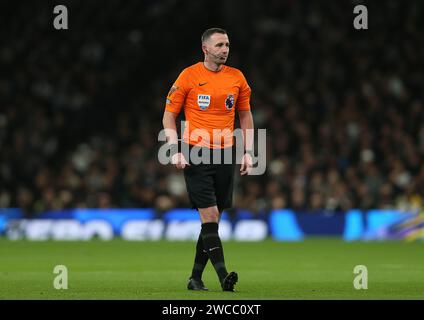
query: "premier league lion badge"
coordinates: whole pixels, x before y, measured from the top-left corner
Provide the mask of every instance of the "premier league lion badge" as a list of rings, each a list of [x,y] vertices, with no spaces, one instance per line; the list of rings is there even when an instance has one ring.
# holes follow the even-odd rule
[[[233,94],[229,94],[226,99],[225,101],[225,105],[227,109],[231,110],[234,106],[234,100],[235,102],[234,96]]]

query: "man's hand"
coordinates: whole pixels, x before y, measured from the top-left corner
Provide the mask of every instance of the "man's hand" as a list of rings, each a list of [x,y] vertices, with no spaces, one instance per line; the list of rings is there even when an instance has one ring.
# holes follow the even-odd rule
[[[240,173],[242,176],[248,174],[251,170],[253,166],[253,160],[251,155],[247,153],[245,153],[242,159],[241,167],[240,169]]]
[[[183,169],[187,166],[191,166],[190,165],[186,160],[183,154],[181,153],[177,153],[173,155],[171,159],[171,163],[175,165],[177,169]]]

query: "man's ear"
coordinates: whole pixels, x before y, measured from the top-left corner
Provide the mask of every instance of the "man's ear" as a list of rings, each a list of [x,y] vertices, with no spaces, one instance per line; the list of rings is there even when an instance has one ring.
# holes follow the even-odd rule
[[[208,51],[206,45],[203,44],[202,46],[202,50],[204,54],[207,54]]]

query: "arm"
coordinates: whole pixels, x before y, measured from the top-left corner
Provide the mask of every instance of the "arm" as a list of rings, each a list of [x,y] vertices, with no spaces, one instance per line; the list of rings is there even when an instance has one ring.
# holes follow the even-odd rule
[[[167,96],[166,102],[166,106],[163,117],[162,121],[165,132],[166,138],[171,150],[171,162],[176,165],[177,169],[183,169],[188,164],[184,157],[182,153],[178,153],[178,137],[176,124],[176,120],[181,110],[186,97],[187,91],[187,73],[185,68],[171,88]]]
[[[179,115],[176,113],[165,110],[162,121],[167,141],[171,148],[171,162],[176,165],[177,169],[183,169],[190,164],[185,159],[183,154],[178,152],[178,136],[176,126],[176,119]]]
[[[240,126],[243,132],[244,142],[244,146],[246,151],[252,151],[253,149],[253,145],[254,137],[253,132],[254,126],[252,114],[250,110],[246,111],[241,111],[241,109],[238,113],[240,122]]]
[[[244,154],[240,170],[241,175],[245,175],[249,172],[253,165],[253,161],[252,157],[254,138],[254,133],[253,131],[254,127],[253,118],[250,110],[246,111],[241,111],[241,110],[237,113],[239,114],[240,126],[242,130],[244,139],[244,145],[246,153]]]
[[[176,124],[176,119],[178,115],[178,114],[173,112],[167,111],[165,110],[162,121],[165,132],[166,138],[169,145],[178,144],[178,138]]]

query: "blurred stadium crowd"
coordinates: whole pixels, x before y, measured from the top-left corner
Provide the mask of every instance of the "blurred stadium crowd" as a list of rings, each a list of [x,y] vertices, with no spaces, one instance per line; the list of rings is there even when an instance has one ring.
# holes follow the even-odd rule
[[[111,1],[63,1],[69,11],[69,31],[53,30],[53,4],[49,2],[5,3],[1,4],[0,88],[0,207],[21,207],[29,217],[45,210],[80,207],[155,207],[158,211],[189,206],[182,174],[171,166],[161,166],[157,160],[158,140],[166,95],[173,82],[184,67],[202,60],[200,36],[204,29],[214,26],[227,28],[232,46],[228,64],[243,70],[253,92],[251,102],[256,128],[267,128],[267,171],[263,176],[236,178],[235,207],[260,212],[287,207],[309,211],[322,210],[342,211],[352,208],[418,208],[424,200],[424,75],[422,29],[423,3],[418,1],[391,1],[367,3],[369,14],[369,29],[360,31],[353,29],[353,7],[361,2],[349,1],[314,2],[310,1],[178,1]]]

